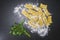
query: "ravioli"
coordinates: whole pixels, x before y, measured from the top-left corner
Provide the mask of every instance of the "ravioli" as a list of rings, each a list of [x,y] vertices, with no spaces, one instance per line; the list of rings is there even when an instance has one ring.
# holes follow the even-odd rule
[[[47,5],[41,3],[40,6],[41,7],[34,6],[36,5],[29,4],[25,4],[25,8],[27,8],[27,12],[26,10],[22,10],[22,14],[29,19],[28,24],[29,25],[34,28],[37,28],[37,26],[43,27],[44,24],[47,28],[52,22],[52,17],[50,13],[47,9]]]

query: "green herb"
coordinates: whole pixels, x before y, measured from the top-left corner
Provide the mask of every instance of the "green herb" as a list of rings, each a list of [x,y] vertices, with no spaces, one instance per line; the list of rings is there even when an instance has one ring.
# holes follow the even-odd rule
[[[26,30],[23,25],[24,21],[23,19],[19,24],[17,24],[15,23],[11,28],[11,29],[10,33],[14,35],[20,35],[24,34],[28,36],[28,37],[32,37],[30,35]]]

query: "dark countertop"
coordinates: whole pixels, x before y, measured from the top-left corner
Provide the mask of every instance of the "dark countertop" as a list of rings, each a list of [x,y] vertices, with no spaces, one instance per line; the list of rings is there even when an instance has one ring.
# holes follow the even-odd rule
[[[2,0],[0,1],[1,5],[0,5],[0,40],[58,40],[59,39],[59,26],[58,25],[59,25],[59,21],[60,19],[59,19],[59,10],[58,9],[59,9],[59,6],[58,6],[59,4],[58,4],[58,1],[55,0],[40,0],[38,1],[39,3],[43,3],[48,5],[48,9],[51,14],[52,14],[52,17],[53,17],[53,24],[50,26],[51,30],[49,31],[48,36],[45,37],[41,37],[38,34],[32,34],[32,33],[30,33],[33,36],[31,38],[29,38],[26,35],[22,35],[22,36],[14,36],[9,34],[9,32],[11,27],[14,24],[15,20],[16,22],[19,22],[19,19],[18,19],[19,18],[14,15],[13,11],[15,6],[16,7],[17,5],[21,3],[26,3],[26,2],[29,2],[29,0],[25,0],[25,1],[24,0]],[[32,1],[33,3],[37,1]],[[31,1],[31,0],[30,0]],[[59,20],[58,19],[59,19]]]

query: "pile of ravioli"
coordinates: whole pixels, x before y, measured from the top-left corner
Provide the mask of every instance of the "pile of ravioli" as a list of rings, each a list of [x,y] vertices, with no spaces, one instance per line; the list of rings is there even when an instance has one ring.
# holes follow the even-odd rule
[[[52,17],[50,12],[49,14],[49,11],[47,9],[47,5],[45,5],[41,3],[39,7],[38,7],[35,5],[30,4],[26,4],[23,6],[27,9],[23,9],[22,12],[23,15],[28,18],[29,22],[28,20],[28,25],[32,27],[32,28],[36,28],[45,26],[48,27],[52,22]]]

